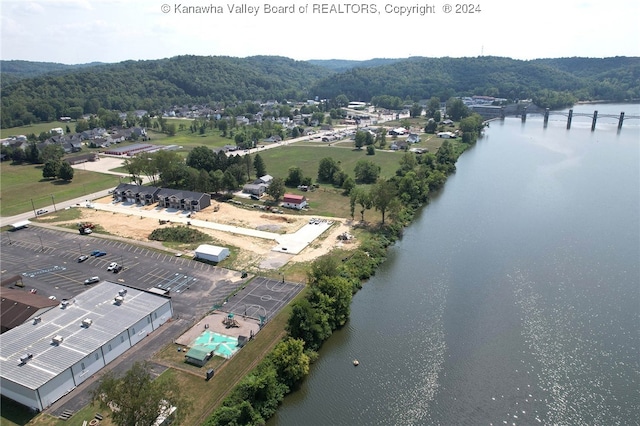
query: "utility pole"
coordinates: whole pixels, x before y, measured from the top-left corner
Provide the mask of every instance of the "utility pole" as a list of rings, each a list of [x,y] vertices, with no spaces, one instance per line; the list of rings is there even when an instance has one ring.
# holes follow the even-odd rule
[[[31,199],[32,208],[34,213],[34,217],[37,217],[37,215],[33,201],[33,199]]]
[[[52,203],[54,207],[54,211],[58,212],[57,211],[57,210],[54,199],[54,195],[52,193],[51,195]]]

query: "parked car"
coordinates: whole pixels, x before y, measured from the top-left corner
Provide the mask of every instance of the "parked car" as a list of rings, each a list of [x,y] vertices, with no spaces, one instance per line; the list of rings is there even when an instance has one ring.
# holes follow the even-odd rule
[[[122,265],[118,265],[113,269],[113,273],[118,273],[123,269]]]
[[[98,276],[94,276],[89,278],[84,281],[84,284],[87,285],[99,282],[100,280]]]
[[[111,262],[107,268],[107,271],[112,271],[119,265],[115,262]]]
[[[39,209],[41,210],[37,210],[36,215],[41,215],[49,212],[47,211],[49,210],[43,209]]]
[[[90,257],[86,255],[82,255],[78,257],[77,262],[79,263],[83,262],[89,258]]]
[[[100,251],[93,256],[98,257],[104,256],[108,253],[101,251]]]
[[[93,250],[90,254],[91,256],[95,256],[102,251],[98,250]]]

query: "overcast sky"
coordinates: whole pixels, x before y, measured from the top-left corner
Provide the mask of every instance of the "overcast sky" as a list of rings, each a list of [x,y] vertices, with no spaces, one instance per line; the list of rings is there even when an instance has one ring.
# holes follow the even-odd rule
[[[1,58],[64,63],[69,64],[163,58],[186,54],[243,57],[255,55],[279,55],[299,60],[316,59],[341,59],[402,58],[412,56],[439,57],[470,57],[489,55],[525,59],[579,56],[591,57],[640,56],[640,0],[539,0],[526,2],[513,0],[477,0],[480,10],[472,14],[456,13],[456,3],[449,3],[453,9],[450,13],[443,12],[449,0],[425,3],[402,0],[370,0],[366,3],[276,0],[247,0],[243,3],[224,0],[58,0],[0,0]],[[221,8],[214,13],[184,13],[196,6]],[[246,10],[232,13],[228,10],[242,5],[258,8],[258,12]],[[431,7],[404,11],[400,7],[425,6]],[[274,13],[273,6],[285,6],[283,13]]]

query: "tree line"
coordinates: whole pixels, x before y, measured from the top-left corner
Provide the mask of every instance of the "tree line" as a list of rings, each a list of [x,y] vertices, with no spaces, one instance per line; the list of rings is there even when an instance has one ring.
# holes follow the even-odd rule
[[[434,97],[444,101],[453,96],[483,95],[504,98],[509,100],[534,99],[539,107],[562,108],[578,100],[627,100],[640,98],[640,87],[637,83],[640,72],[640,58],[632,57],[598,58],[567,58],[525,61],[499,57],[453,58],[413,58],[389,61],[376,61],[336,73],[328,67],[281,57],[259,56],[246,58],[180,56],[167,59],[125,62],[73,68],[27,78],[18,78],[20,73],[2,73],[2,129],[54,120],[61,116],[78,116],[97,113],[100,108],[123,112],[136,110],[159,111],[175,105],[205,104],[226,107],[238,105],[247,100],[279,100],[334,99],[341,95],[352,100],[367,101],[384,96],[401,99],[404,104]]]

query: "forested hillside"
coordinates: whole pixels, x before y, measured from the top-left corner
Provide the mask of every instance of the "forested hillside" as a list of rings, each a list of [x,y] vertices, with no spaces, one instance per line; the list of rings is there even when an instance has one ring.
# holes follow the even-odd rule
[[[568,101],[595,99],[623,100],[640,97],[639,75],[640,71],[640,58],[612,58],[608,60],[584,58],[526,61],[487,56],[472,58],[411,58],[404,61],[373,68],[356,68],[320,81],[312,87],[311,92],[323,97],[331,98],[343,93],[351,100],[370,100],[373,96],[386,95],[414,100],[437,96],[444,100],[454,95],[486,95],[512,99],[539,98],[552,92],[565,94]]]
[[[0,71],[2,74],[3,79],[8,76],[11,76],[17,78],[28,78],[59,71],[67,71],[76,69],[103,65],[103,63],[97,62],[82,64],[72,65],[48,62],[35,62],[20,60],[0,60]]]
[[[374,59],[358,61],[354,60],[333,59],[329,60],[308,60],[309,63],[327,68],[336,72],[343,72],[355,68],[370,68],[390,64],[406,60],[403,58],[374,58]]]
[[[181,56],[163,60],[130,61],[45,75],[2,84],[2,127],[6,128],[41,121],[49,121],[63,115],[72,116],[69,112],[96,113],[101,108],[125,111],[137,109],[156,110],[176,105],[267,99],[305,99],[310,84],[333,73],[325,68],[282,57],[260,56],[246,58]]]
[[[57,69],[57,64],[27,63],[12,61],[2,63],[2,127],[6,128],[68,116],[96,113],[101,108],[123,111],[141,109],[156,111],[178,105],[226,103],[227,105],[246,100],[303,100],[311,98],[333,98],[343,94],[351,101],[368,101],[377,96],[390,96],[398,98],[404,103],[437,97],[444,101],[453,96],[484,95],[510,99],[531,99],[541,107],[560,108],[581,100],[620,100],[640,99],[640,57],[542,59],[525,61],[499,57],[378,59],[367,61],[329,60],[297,61],[285,57],[259,56],[245,58],[223,57],[180,56],[167,59],[129,62]],[[30,78],[21,78],[30,73],[39,73],[44,71],[48,73]],[[347,69],[343,73],[334,70]]]

